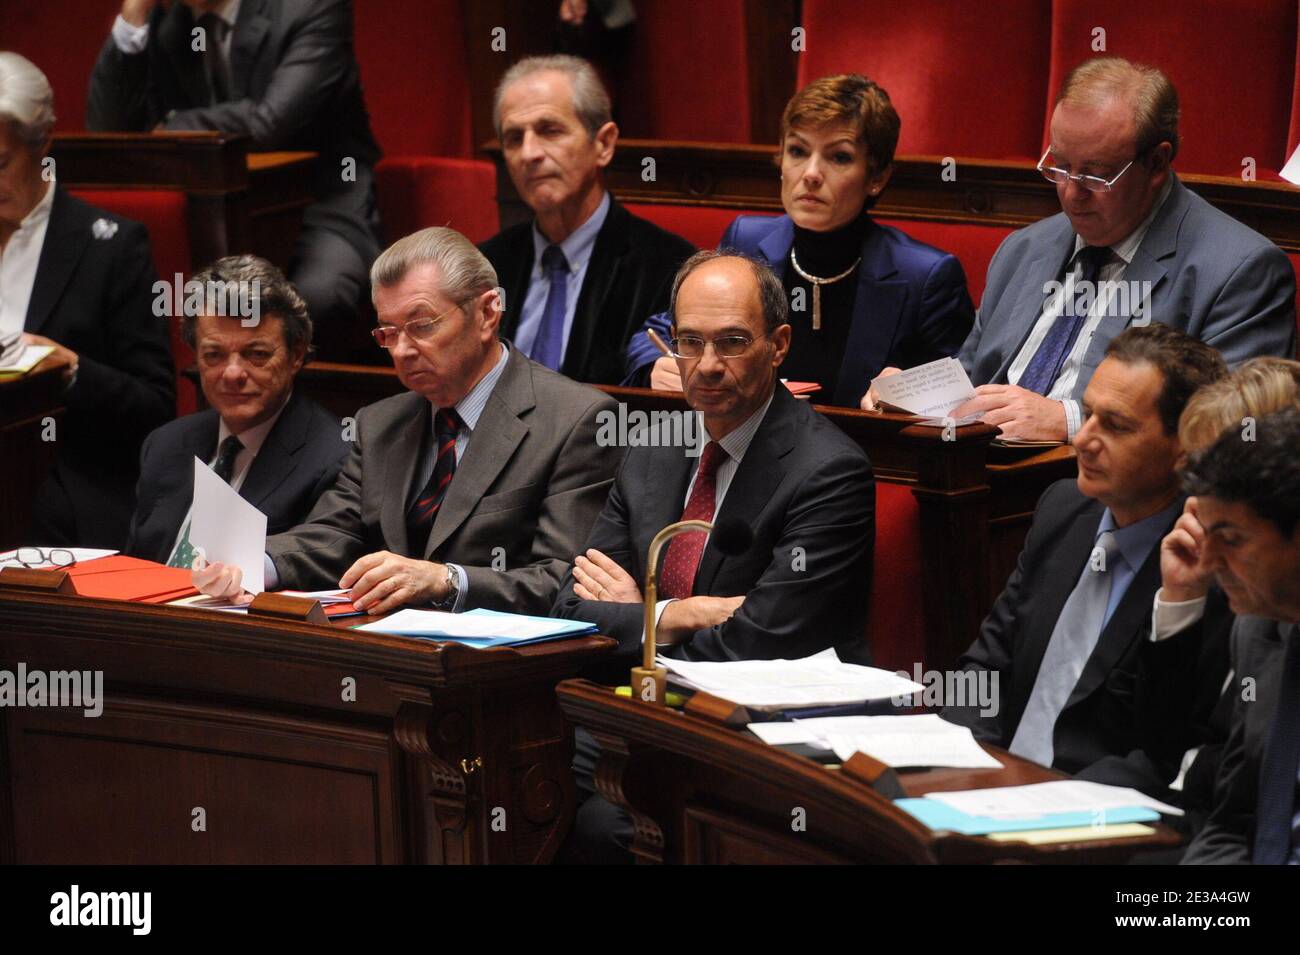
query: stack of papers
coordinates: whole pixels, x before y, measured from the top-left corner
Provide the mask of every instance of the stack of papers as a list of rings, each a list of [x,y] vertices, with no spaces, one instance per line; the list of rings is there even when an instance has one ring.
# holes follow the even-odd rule
[[[955,358],[945,357],[892,375],[879,377],[872,381],[879,402],[898,410],[928,418],[946,418],[957,408],[975,396],[975,390],[964,368]],[[958,424],[976,419],[972,417],[962,419]]]
[[[18,342],[0,360],[0,379],[15,377],[27,373],[55,350],[50,346],[25,345]]]
[[[844,762],[857,752],[862,752],[891,767],[1001,768],[1002,764],[978,745],[969,728],[943,721],[937,714],[918,715],[854,716],[836,716],[769,723],[751,723],[748,728],[767,743],[775,745],[804,744],[831,750]]]
[[[481,648],[522,645],[595,633],[597,629],[593,623],[514,614],[482,609],[472,610],[462,613],[405,609],[376,622],[357,626],[355,630],[385,633],[441,641],[457,642]]]
[[[660,657],[658,662],[668,670],[670,683],[690,689],[703,691],[742,706],[759,710],[776,710],[797,707],[840,705],[909,695],[924,690],[923,686],[887,670],[842,663],[832,648],[815,655],[797,660],[763,660],[724,662],[690,662]]]
[[[923,797],[896,800],[896,804],[934,830],[947,830],[973,835],[1031,830],[1105,826],[1158,820],[1161,813],[1181,816],[1183,811],[1131,789],[1078,780],[1061,780],[1021,786],[931,793]]]

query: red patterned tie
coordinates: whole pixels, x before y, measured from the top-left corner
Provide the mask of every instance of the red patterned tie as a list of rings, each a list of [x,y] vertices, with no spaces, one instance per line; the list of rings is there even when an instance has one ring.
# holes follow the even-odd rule
[[[669,544],[663,565],[658,592],[661,599],[683,599],[691,596],[696,572],[707,540],[706,532],[691,532],[678,535]],[[695,480],[681,520],[697,520],[712,521],[716,507],[716,471],[726,456],[719,443],[710,441],[702,453]]]

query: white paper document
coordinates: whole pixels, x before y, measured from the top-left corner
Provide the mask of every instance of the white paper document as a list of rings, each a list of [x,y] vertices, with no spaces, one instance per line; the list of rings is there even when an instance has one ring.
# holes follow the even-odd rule
[[[1002,764],[979,746],[968,728],[944,721],[936,714],[917,715],[845,716],[820,717],[783,723],[750,723],[750,730],[772,745],[805,744],[833,750],[839,759],[847,761],[855,752],[863,752],[892,767],[1000,768]]]
[[[943,418],[951,415],[954,410],[975,396],[974,387],[961,364],[955,358],[945,357],[892,375],[877,377],[872,383],[879,401],[906,412],[926,417]]]
[[[0,375],[22,374],[30,370],[55,350],[50,346],[44,346],[20,344],[12,347],[11,351],[0,361]]]
[[[264,591],[265,553],[267,520],[265,515],[243,498],[202,461],[194,457],[194,489],[189,541],[196,548],[201,548],[207,562],[219,562],[240,567],[243,575],[241,588],[255,595]]]
[[[658,662],[668,670],[670,683],[704,691],[742,706],[766,709],[846,704],[908,695],[921,691],[924,687],[891,671],[841,662],[832,648],[800,660],[760,660],[725,662],[691,662],[660,657]]]
[[[1154,799],[1134,789],[1078,780],[1060,780],[1049,782],[1011,787],[930,793],[924,798],[936,800],[967,814],[996,818],[1019,819],[1058,813],[1098,813],[1113,809],[1136,807],[1148,808],[1162,813],[1182,816],[1182,810]]]
[[[1295,185],[1300,185],[1300,148],[1297,148],[1280,172],[1281,178]]]

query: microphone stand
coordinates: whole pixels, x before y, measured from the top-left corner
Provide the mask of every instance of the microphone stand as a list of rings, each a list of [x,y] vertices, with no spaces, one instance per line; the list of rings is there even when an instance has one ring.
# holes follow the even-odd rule
[[[632,696],[646,702],[663,705],[665,701],[667,672],[664,667],[656,665],[656,621],[655,606],[657,602],[657,567],[662,546],[678,534],[699,531],[710,532],[714,526],[711,522],[699,520],[686,520],[668,525],[654,536],[648,550],[646,582],[644,594],[644,616],[645,620],[642,665],[631,668]]]

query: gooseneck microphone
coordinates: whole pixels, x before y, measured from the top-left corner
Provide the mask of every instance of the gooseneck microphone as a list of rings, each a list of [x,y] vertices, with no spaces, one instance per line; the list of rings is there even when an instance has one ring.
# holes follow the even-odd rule
[[[656,665],[656,616],[658,564],[662,546],[678,534],[703,531],[711,533],[709,544],[727,556],[735,556],[746,551],[752,545],[753,535],[748,525],[735,517],[716,523],[698,520],[679,521],[667,526],[655,535],[648,548],[646,582],[644,590],[644,617],[643,654],[641,666],[632,667],[630,680],[633,697],[646,702],[663,704],[666,694],[666,668]]]

